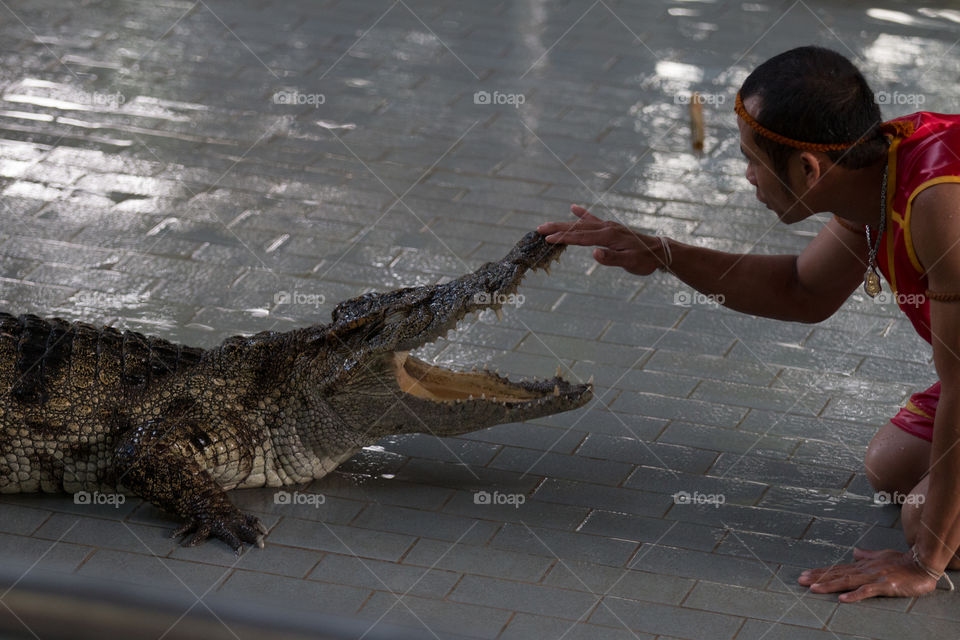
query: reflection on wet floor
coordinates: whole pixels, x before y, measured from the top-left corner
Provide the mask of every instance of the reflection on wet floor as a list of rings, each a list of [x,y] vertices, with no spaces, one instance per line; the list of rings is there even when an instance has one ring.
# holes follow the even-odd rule
[[[719,2],[715,1],[450,3],[103,1],[73,5],[34,0],[6,3],[0,13],[0,297],[4,310],[110,324],[206,347],[231,335],[325,323],[337,302],[370,291],[442,282],[500,257],[522,234],[548,219],[566,219],[572,201],[643,230],[722,250],[782,254],[802,249],[823,220],[778,226],[745,179],[732,110],[734,92],[755,64],[787,48],[816,42],[852,58],[874,85],[885,118],[921,110],[956,112],[960,13],[951,3]],[[842,609],[820,596],[806,596],[798,608],[791,577],[803,566],[840,559],[853,546],[903,546],[895,507],[874,505],[859,459],[877,425],[934,375],[928,351],[895,310],[854,295],[837,316],[819,326],[783,325],[682,302],[689,291],[665,273],[642,279],[595,265],[588,252],[569,250],[550,275],[527,280],[524,305],[481,315],[420,352],[421,357],[457,367],[500,366],[519,376],[596,375],[598,398],[589,410],[439,441],[426,436],[392,438],[366,449],[329,478],[300,489],[328,497],[322,511],[283,511],[267,489],[238,492],[237,501],[271,517],[267,549],[236,560],[221,548],[167,549],[170,518],[135,500],[122,513],[78,511],[68,497],[4,496],[0,509],[3,562],[148,584],[159,566],[132,534],[157,547],[190,586],[235,597],[274,593],[296,608],[435,629],[437,637],[811,637],[905,637],[903,629],[960,635],[953,601],[941,596]],[[695,91],[703,100],[704,153],[690,148],[689,99]],[[523,507],[477,504],[478,490],[525,495]],[[724,504],[676,505],[675,493],[730,496]]]

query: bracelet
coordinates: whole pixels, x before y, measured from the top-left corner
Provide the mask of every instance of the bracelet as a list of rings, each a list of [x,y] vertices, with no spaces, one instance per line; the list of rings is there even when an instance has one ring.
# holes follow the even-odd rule
[[[846,229],[858,234],[862,235],[864,231],[863,226],[858,227],[840,217],[835,214],[834,219],[838,224]]]
[[[954,591],[955,587],[952,581],[945,571],[939,574],[922,563],[920,559],[915,545],[911,548],[912,558],[915,565],[937,581],[937,588],[941,588],[941,580],[945,579],[946,583],[942,588],[949,591]]]
[[[926,289],[924,295],[930,300],[942,302],[956,302],[960,301],[960,293],[956,292],[936,292]]]
[[[667,239],[665,236],[658,236],[663,249],[665,258],[661,265],[657,268],[662,271],[667,271],[672,264],[672,252]]]

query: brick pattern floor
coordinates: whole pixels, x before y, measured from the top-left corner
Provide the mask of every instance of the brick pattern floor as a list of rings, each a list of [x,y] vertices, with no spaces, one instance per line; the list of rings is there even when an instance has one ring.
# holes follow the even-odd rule
[[[825,216],[786,228],[755,200],[740,157],[732,106],[735,89],[756,63],[792,46],[816,42],[855,59],[879,92],[886,118],[918,110],[956,112],[960,15],[949,3],[840,3],[821,0],[524,2],[109,0],[74,3],[16,0],[0,5],[0,301],[5,309],[110,324],[207,347],[233,334],[326,322],[336,302],[370,290],[439,282],[502,256],[523,233],[546,220],[567,218],[570,202],[583,203],[598,215],[701,246],[758,253],[797,252],[815,235]],[[727,312],[662,272],[643,279],[595,265],[586,249],[571,249],[550,275],[531,275],[501,323],[490,312],[423,352],[437,362],[462,367],[483,364],[519,375],[596,377],[596,400],[585,410],[441,440],[426,434],[387,439],[301,491],[323,495],[323,504],[276,505],[273,490],[236,491],[231,498],[270,527],[266,548],[235,557],[219,542],[184,549],[168,538],[176,520],[139,500],[86,506],[57,495],[4,496],[0,502],[0,560],[6,568],[55,570],[166,589],[235,596],[421,629],[424,637],[741,640],[958,637],[960,626],[956,595],[837,605],[833,596],[808,595],[794,584],[800,569],[849,559],[852,546],[904,548],[896,507],[878,505],[861,469],[865,444],[908,397],[935,379],[930,353],[892,303],[874,303],[857,292],[833,318],[816,326],[780,323]],[[705,97],[706,153],[691,153],[687,98],[693,90]],[[480,491],[521,504],[478,504]]]

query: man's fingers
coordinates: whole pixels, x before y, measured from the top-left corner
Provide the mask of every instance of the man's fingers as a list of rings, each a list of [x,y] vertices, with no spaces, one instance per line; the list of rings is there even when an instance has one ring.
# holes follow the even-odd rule
[[[852,592],[841,594],[838,599],[842,602],[847,603],[851,603],[874,597],[894,594],[889,593],[889,587],[882,583],[873,582],[861,586]]]
[[[587,211],[584,207],[577,205],[571,205],[571,212],[579,218],[583,220],[590,221],[594,221],[598,222],[602,220]]]
[[[538,233],[548,236],[569,231],[592,230],[604,228],[601,221],[597,222],[587,222],[583,220],[577,220],[570,222],[550,222],[541,224],[537,228]],[[558,242],[556,238],[547,242]]]
[[[567,230],[575,223],[565,222],[550,222],[539,225],[536,229],[538,233],[549,236],[551,234]]]
[[[847,565],[838,565],[833,567],[821,568],[805,571],[798,577],[798,583],[804,586],[810,586],[817,583],[821,584],[842,579],[850,575],[855,575],[861,573],[857,565],[853,564]]]
[[[877,575],[866,574],[857,572],[844,575],[821,577],[820,581],[816,582],[810,586],[810,591],[816,593],[831,593],[839,591],[850,591],[862,586],[877,579]]]
[[[802,572],[798,578],[798,583],[804,586],[809,586],[824,579],[829,580],[845,573],[843,570],[851,566],[849,565],[837,565],[839,566],[813,569]]]
[[[558,242],[572,245],[587,246],[607,246],[616,239],[615,232],[611,229],[607,227],[595,228],[587,228],[579,227],[564,231],[560,231],[547,236],[547,242]]]

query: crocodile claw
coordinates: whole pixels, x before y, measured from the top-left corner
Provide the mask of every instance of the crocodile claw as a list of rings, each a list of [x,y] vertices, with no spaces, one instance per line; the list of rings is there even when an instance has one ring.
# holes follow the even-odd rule
[[[234,552],[239,556],[243,548],[243,543],[255,544],[260,548],[264,548],[264,535],[269,531],[256,516],[246,515],[238,511],[234,514],[228,514],[224,516],[211,516],[195,518],[174,531],[171,537],[176,538],[192,534],[191,538],[182,542],[184,546],[197,546],[213,536],[220,539],[230,545]]]

